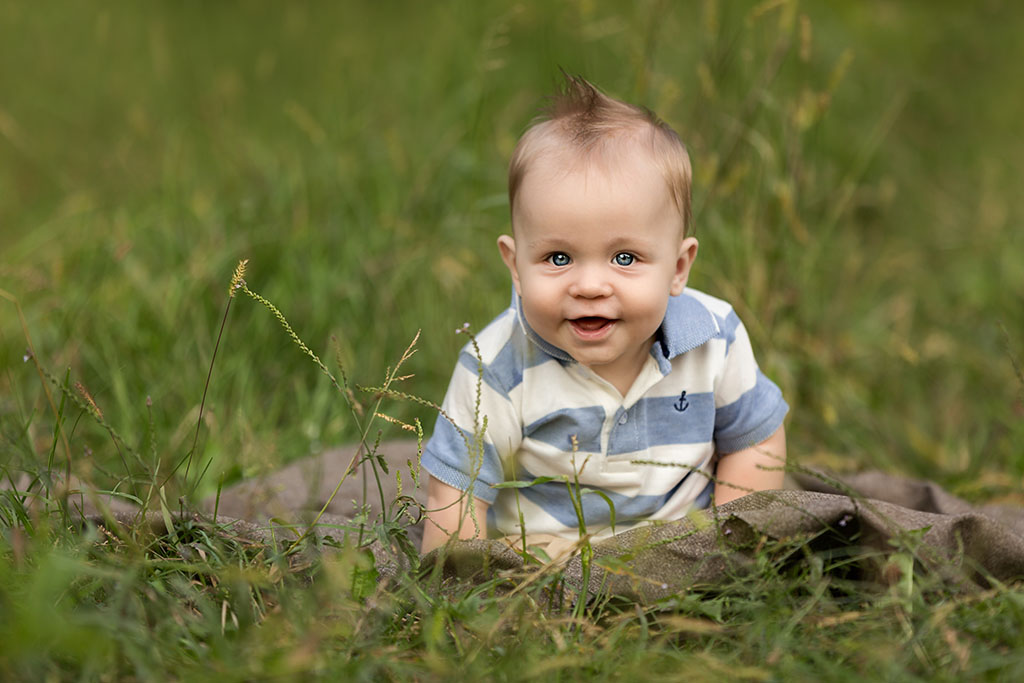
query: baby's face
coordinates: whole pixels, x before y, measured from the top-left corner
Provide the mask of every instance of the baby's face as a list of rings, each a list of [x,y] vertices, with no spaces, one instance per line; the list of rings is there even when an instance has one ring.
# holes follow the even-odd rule
[[[644,364],[654,336],[663,319],[669,296],[682,293],[698,246],[695,238],[682,238],[682,220],[660,171],[648,157],[633,151],[606,168],[540,162],[525,175],[516,200],[514,238],[502,236],[498,243],[520,297],[526,321],[536,333],[606,379],[624,395]]]

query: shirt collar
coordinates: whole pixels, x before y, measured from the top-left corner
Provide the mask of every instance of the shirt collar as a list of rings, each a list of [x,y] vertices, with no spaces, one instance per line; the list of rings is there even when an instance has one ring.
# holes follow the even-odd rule
[[[702,302],[685,290],[681,295],[670,297],[665,317],[659,331],[659,339],[664,357],[670,359],[700,346],[719,334],[720,329],[716,318]]]
[[[698,347],[719,334],[719,327],[715,316],[697,299],[684,290],[682,294],[670,297],[664,319],[656,335],[656,339],[664,358],[668,360]],[[544,340],[529,326],[522,311],[521,298],[513,289],[511,304],[515,311],[522,328],[528,339],[547,354],[563,362],[575,362],[570,354]]]

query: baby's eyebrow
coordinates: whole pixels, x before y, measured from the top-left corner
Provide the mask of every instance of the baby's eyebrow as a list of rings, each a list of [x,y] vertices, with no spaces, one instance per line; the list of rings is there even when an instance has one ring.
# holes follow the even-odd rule
[[[551,249],[556,248],[568,249],[575,246],[572,242],[565,239],[546,237],[535,239],[527,242],[527,247],[532,249],[543,248]]]
[[[608,251],[626,251],[644,253],[648,253],[661,250],[665,246],[658,242],[631,236],[617,239],[610,241],[606,247]]]
[[[629,251],[650,251],[661,246],[644,239],[633,236],[624,236],[610,240],[601,246],[601,250],[614,251],[624,250]],[[533,250],[570,250],[578,248],[578,244],[568,239],[556,237],[540,237],[526,243],[527,248]]]

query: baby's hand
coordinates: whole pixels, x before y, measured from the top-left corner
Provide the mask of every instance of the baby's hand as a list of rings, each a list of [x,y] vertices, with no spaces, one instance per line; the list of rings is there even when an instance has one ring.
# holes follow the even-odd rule
[[[431,476],[427,488],[428,500],[421,552],[424,554],[444,544],[453,535],[460,539],[469,539],[486,536],[486,516],[489,505],[477,498],[473,498],[474,508],[472,512],[465,510],[465,500],[468,494],[446,484]]]

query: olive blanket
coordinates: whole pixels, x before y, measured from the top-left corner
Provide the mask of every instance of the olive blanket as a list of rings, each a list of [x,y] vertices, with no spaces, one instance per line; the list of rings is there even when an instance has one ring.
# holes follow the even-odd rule
[[[773,562],[813,569],[841,568],[844,578],[893,584],[909,571],[968,588],[1024,580],[1024,507],[972,505],[931,483],[878,472],[842,475],[803,469],[791,473],[792,489],[757,493],[671,523],[634,528],[593,545],[587,563],[579,553],[564,562],[563,575],[570,588],[649,603],[695,587],[712,586],[752,571],[768,552]],[[294,538],[294,530],[281,527],[291,522],[301,526],[318,519],[317,537],[340,536],[343,523],[361,514],[373,518],[385,505],[395,517],[404,507],[411,541],[418,547],[421,529],[414,523],[416,503],[424,503],[423,488],[416,486],[417,445],[410,440],[380,443],[374,463],[365,462],[354,447],[336,449],[229,487],[203,504],[207,513],[217,512],[219,522],[230,522],[235,532],[259,540]],[[463,541],[422,558],[422,566],[434,568],[447,581],[480,581],[524,569],[524,559],[500,540]],[[377,541],[372,546],[381,580],[392,579],[409,569],[409,561],[396,547]],[[129,509],[114,512],[118,521],[132,518]]]

